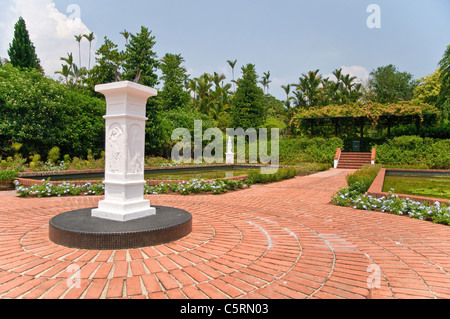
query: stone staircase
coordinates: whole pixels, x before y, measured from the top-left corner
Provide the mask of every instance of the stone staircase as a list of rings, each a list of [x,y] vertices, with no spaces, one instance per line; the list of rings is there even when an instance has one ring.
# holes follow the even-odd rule
[[[361,169],[364,165],[371,164],[375,164],[375,154],[376,150],[374,148],[371,153],[346,152],[342,152],[338,148],[335,159],[335,168],[342,169]]]

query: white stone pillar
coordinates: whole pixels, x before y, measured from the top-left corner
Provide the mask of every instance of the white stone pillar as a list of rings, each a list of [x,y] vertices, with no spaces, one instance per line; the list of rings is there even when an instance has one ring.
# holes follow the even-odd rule
[[[233,146],[231,137],[229,137],[228,140],[227,145],[226,160],[226,164],[235,164],[235,160],[234,155],[235,155],[233,151]]]
[[[146,105],[148,98],[157,95],[157,91],[152,88],[128,81],[124,81],[107,84],[99,85],[94,89],[106,97],[107,110],[105,118],[106,122],[105,157],[105,199],[99,202],[99,208],[92,210],[92,216],[105,219],[124,222],[150,216],[156,214],[156,209],[150,206],[150,201],[144,200],[144,186],[146,182],[144,178],[145,132],[145,124],[148,119],[146,115]]]

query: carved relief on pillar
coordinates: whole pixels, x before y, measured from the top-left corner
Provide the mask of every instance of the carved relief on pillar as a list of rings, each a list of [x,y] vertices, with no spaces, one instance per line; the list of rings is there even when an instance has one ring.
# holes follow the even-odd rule
[[[116,173],[120,173],[121,169],[121,165],[123,153],[124,137],[124,133],[120,124],[116,123],[109,126],[107,140],[109,153],[107,167],[107,171],[114,174]]]
[[[144,154],[143,152],[145,148],[145,143],[144,139],[145,133],[142,127],[134,123],[129,129],[128,136],[128,158],[129,156],[128,174],[144,174]]]

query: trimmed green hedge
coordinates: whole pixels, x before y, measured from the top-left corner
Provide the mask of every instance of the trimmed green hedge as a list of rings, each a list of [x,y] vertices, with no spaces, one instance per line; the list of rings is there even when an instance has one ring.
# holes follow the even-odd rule
[[[385,165],[424,165],[434,169],[450,169],[450,139],[438,139],[424,138],[417,136],[402,136],[400,137],[396,137],[384,144],[375,146],[377,150],[377,155],[376,162]]]

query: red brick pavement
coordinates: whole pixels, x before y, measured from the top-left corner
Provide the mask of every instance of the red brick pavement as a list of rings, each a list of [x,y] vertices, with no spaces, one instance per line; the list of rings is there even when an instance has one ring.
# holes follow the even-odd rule
[[[48,222],[50,218],[65,211],[96,206],[101,197],[83,197],[36,199],[22,199],[0,192],[0,299],[84,299],[121,298],[179,299],[266,298],[276,299],[385,298],[405,299],[416,298],[450,298],[450,228],[409,218],[373,212],[368,212],[333,206],[329,203],[331,195],[345,185],[345,176],[349,170],[332,170],[326,172],[268,185],[257,185],[245,190],[219,195],[180,196],[170,195],[149,196],[152,204],[182,208],[192,213],[194,218],[193,232],[187,237],[169,244],[137,249],[110,251],[93,251],[65,248],[48,240]]]

